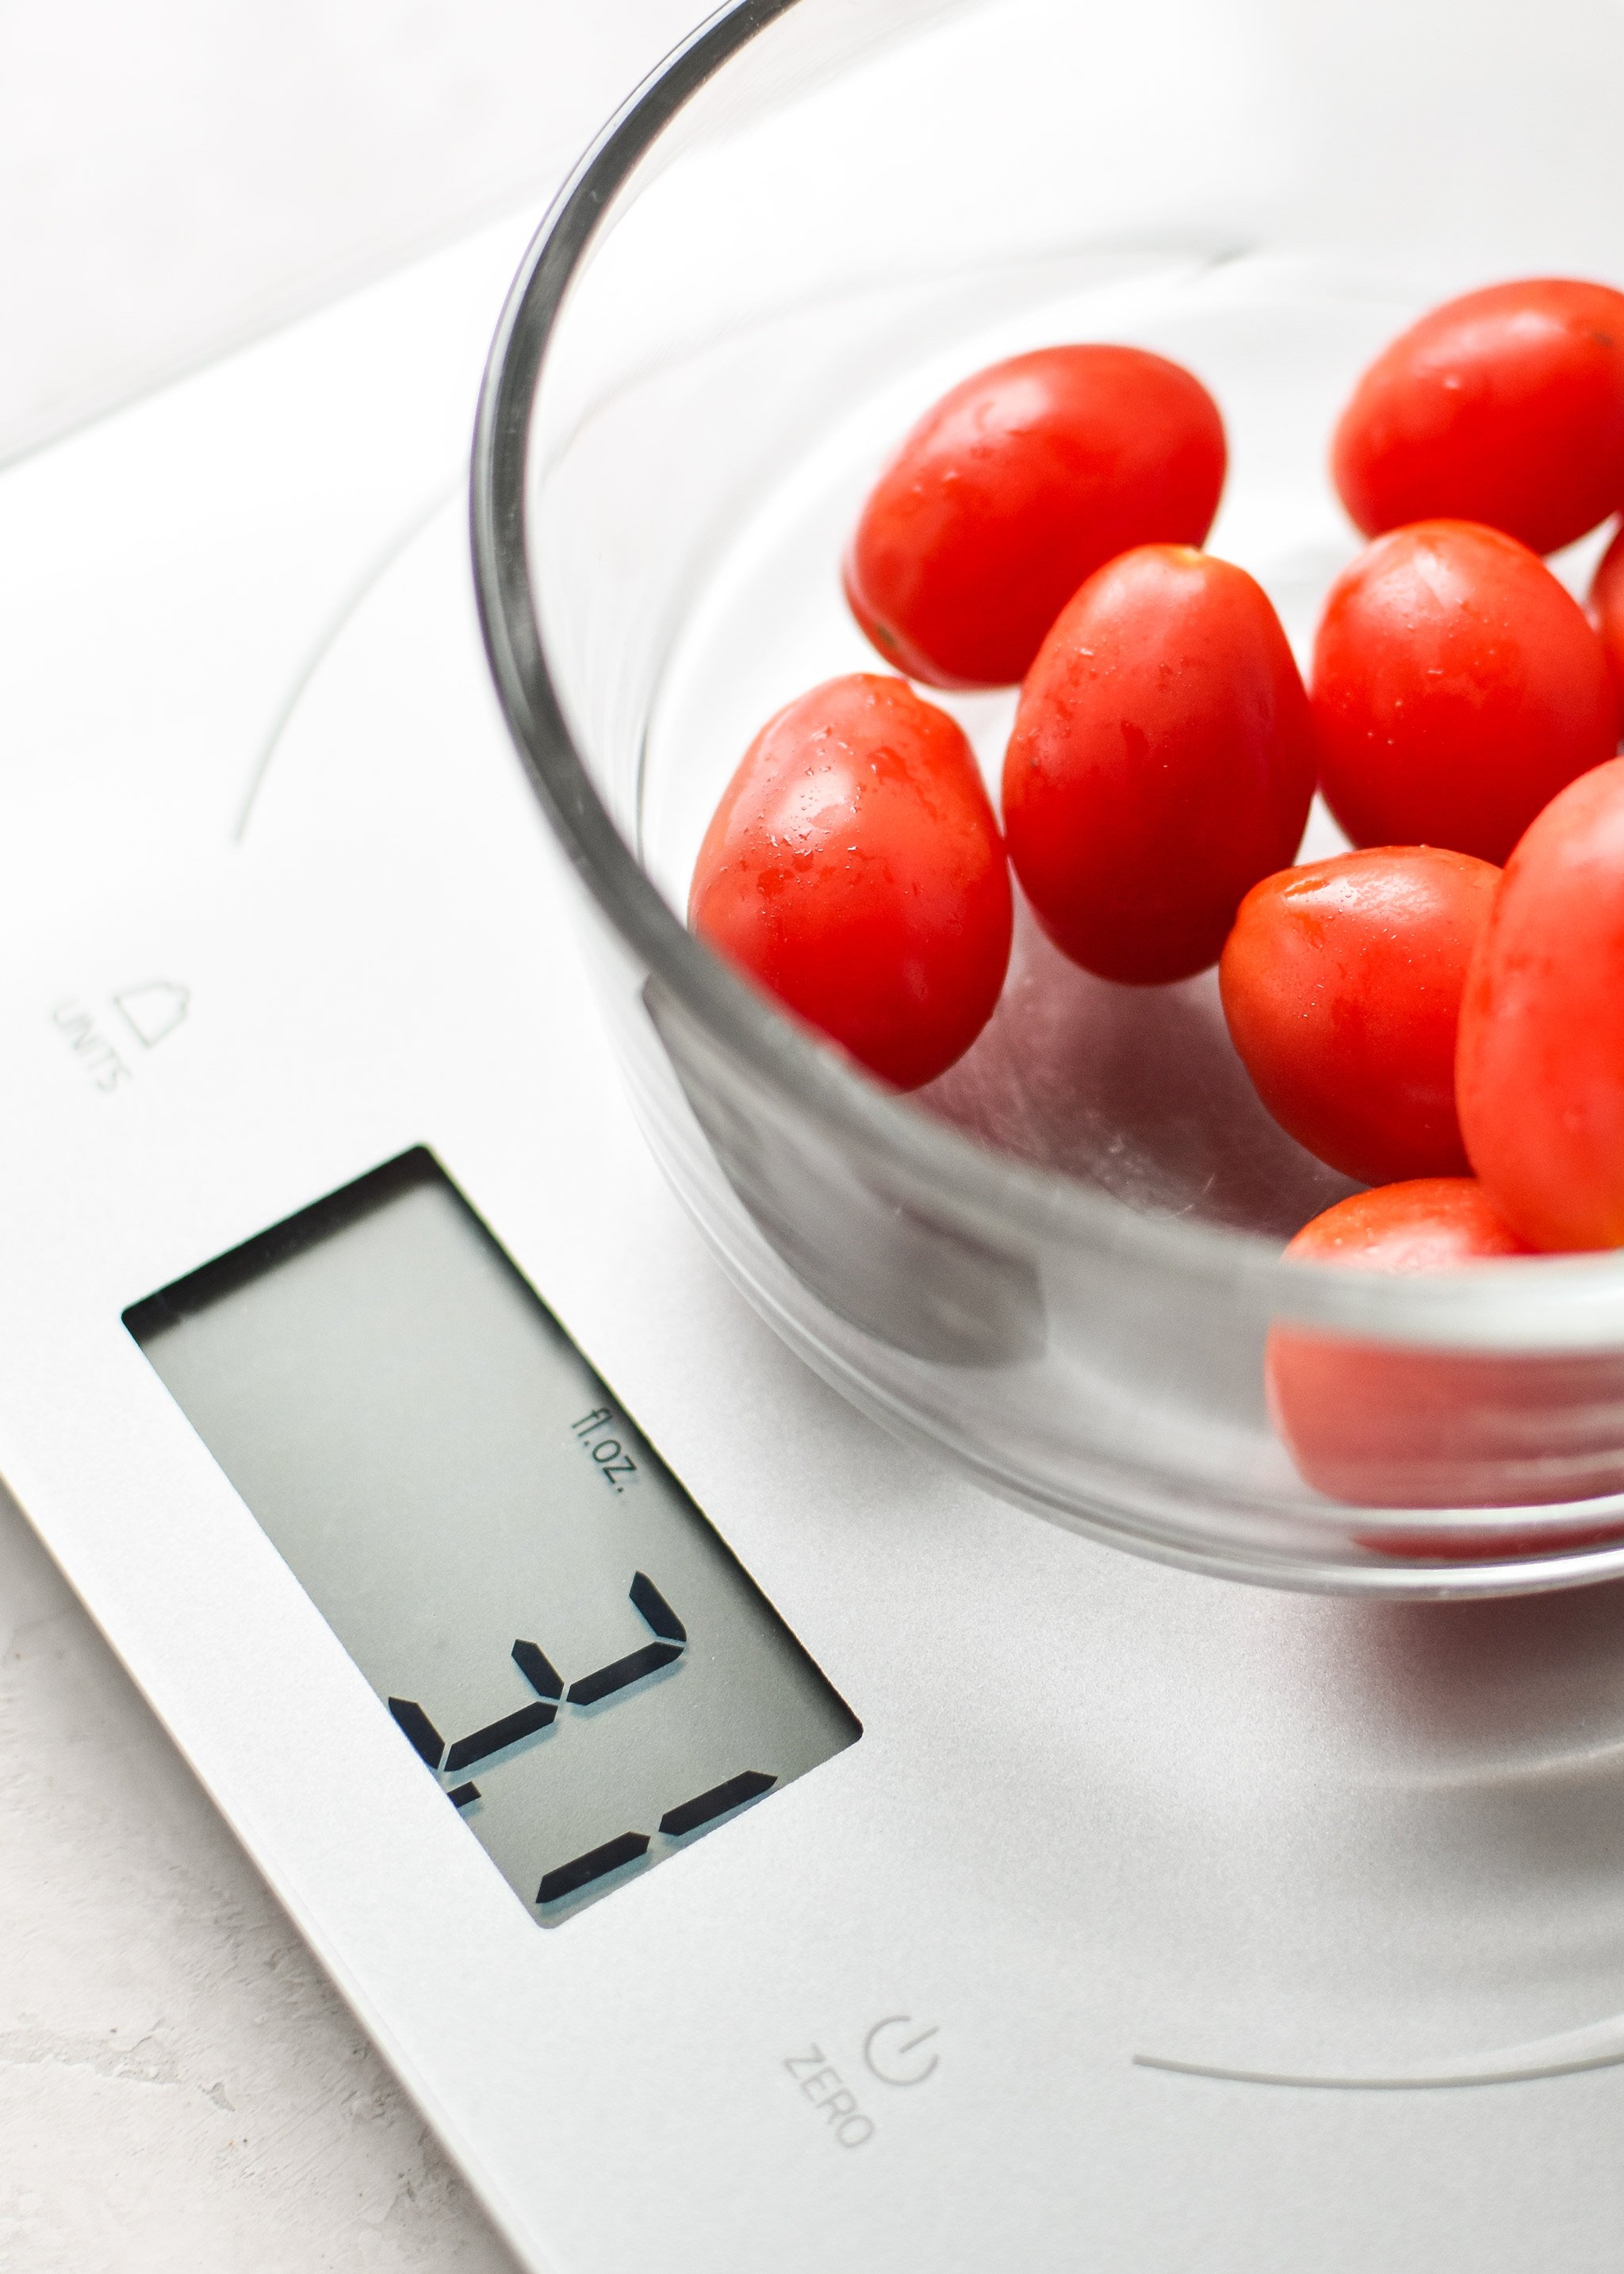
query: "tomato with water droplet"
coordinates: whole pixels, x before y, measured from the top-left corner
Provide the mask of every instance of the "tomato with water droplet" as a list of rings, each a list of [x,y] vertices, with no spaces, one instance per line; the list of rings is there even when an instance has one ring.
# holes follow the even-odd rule
[[[1003,842],[970,746],[956,722],[897,678],[861,673],[828,681],[785,706],[755,737],[721,800],[701,847],[689,896],[690,927],[785,1006],[888,1084],[905,1090],[928,1082],[962,1056],[990,1016],[1001,990],[1011,943],[1012,899]]]
[[[1464,1174],[1469,1167],[1455,1111],[1455,1059],[1460,1006],[1471,956],[1488,915],[1501,872],[1473,856],[1425,846],[1359,850],[1282,871],[1254,886],[1243,901],[1220,960],[1221,998],[1232,1040],[1265,1105],[1288,1132],[1318,1157],[1364,1183]]]
[[[1446,517],[1487,523],[1544,554],[1573,542],[1624,504],[1624,295],[1606,286],[1576,280],[1545,278],[1503,282],[1462,296],[1434,309],[1388,345],[1364,373],[1337,426],[1331,456],[1336,486],[1354,523],[1369,537],[1422,519]]]
[[[1226,448],[1221,414],[1202,384],[1180,365],[1139,348],[1093,343],[1051,347],[1015,357],[971,376],[945,395],[911,431],[868,495],[845,561],[845,590],[859,624],[888,663],[916,679],[946,688],[1006,684],[1021,680],[1057,614],[1086,576],[1116,553],[1154,540],[1201,544],[1215,514],[1225,476]]]
[[[1430,843],[1500,863],[1538,810],[1572,779],[1610,757],[1618,740],[1618,704],[1604,650],[1576,602],[1529,548],[1497,530],[1462,521],[1428,521],[1381,536],[1334,584],[1316,636],[1310,683],[1321,790],[1335,817],[1357,846]]]
[[[1101,977],[1135,984],[1184,979],[1216,961],[1244,893],[1296,853],[1312,794],[1313,765],[1306,697],[1282,629],[1264,591],[1242,568],[1186,546],[1148,546],[1116,558],[1082,585],[1051,629],[1026,680],[1004,762],[1002,802],[1011,863],[1041,925],[1065,955]]]

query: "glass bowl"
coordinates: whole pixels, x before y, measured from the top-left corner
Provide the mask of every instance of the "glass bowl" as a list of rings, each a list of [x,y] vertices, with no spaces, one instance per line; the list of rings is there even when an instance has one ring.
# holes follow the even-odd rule
[[[493,348],[476,438],[472,501],[476,570],[493,675],[522,757],[578,876],[597,977],[647,1139],[724,1268],[792,1347],[861,1407],[1011,1499],[1091,1536],[1211,1572],[1298,1587],[1453,1597],[1555,1586],[1624,1573],[1624,1262],[1555,1257],[1398,1280],[1282,1262],[1289,1233],[1352,1186],[1295,1147],[1265,1116],[1226,1040],[1212,974],[1170,989],[1118,989],[1066,966],[1024,918],[1000,1012],[961,1065],[912,1099],[891,1096],[777,1011],[686,931],[680,910],[704,821],[754,730],[792,695],[841,670],[881,668],[843,607],[838,555],[867,485],[912,419],[956,378],[1024,347],[1090,337],[1144,344],[1191,365],[1219,398],[1231,438],[1231,476],[1210,546],[1261,578],[1302,655],[1327,584],[1357,548],[1324,471],[1330,425],[1358,369],[1431,302],[1497,277],[1547,273],[1624,278],[1624,14],[1609,1],[1243,0],[746,0],[705,23],[613,120],[547,217],[516,282]],[[995,774],[1014,691],[946,697]],[[1269,1352],[1315,1472],[1337,1496],[1306,1485],[1270,1420]],[[1580,579],[1601,538],[1554,565]],[[1305,851],[1340,842],[1321,815]]]

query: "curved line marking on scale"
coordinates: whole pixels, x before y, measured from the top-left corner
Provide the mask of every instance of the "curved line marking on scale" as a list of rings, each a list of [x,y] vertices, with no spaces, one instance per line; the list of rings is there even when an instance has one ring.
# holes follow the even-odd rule
[[[1426,2090],[1540,2081],[1624,2064],[1624,2014],[1579,2029],[1423,2069],[1399,2070],[1385,2074],[1341,2075],[1235,2068],[1140,2053],[1133,2056],[1133,2066],[1184,2075],[1237,2083],[1323,2090],[1375,2091]]]
[[[288,728],[321,666],[379,584],[418,538],[457,497],[466,482],[461,477],[439,487],[432,499],[394,531],[384,546],[375,551],[331,613],[286,689],[252,767],[229,841],[238,847],[245,840],[257,802]]]

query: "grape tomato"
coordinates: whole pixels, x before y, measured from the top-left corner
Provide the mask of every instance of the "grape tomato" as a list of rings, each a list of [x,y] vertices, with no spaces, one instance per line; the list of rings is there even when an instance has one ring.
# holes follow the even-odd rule
[[[970,746],[957,723],[896,677],[861,674],[825,681],[782,709],[752,741],[711,820],[696,862],[688,905],[691,928],[789,1009],[884,1081],[905,1090],[931,1081],[964,1053],[991,1014],[1003,983],[1011,939],[1012,899],[1003,842]]]
[[[1624,1359],[1617,1352],[1526,1352],[1408,1346],[1277,1324],[1268,1337],[1265,1374],[1271,1417],[1299,1472],[1314,1489],[1345,1503],[1393,1509],[1520,1508],[1585,1499],[1624,1489],[1624,1455],[1615,1419],[1624,1391]],[[1392,1185],[1346,1199],[1305,1225],[1285,1250],[1289,1261],[1402,1275],[1525,1260],[1530,1246],[1473,1178],[1425,1178]],[[1620,1522],[1590,1519],[1568,1526],[1429,1529],[1402,1525],[1357,1535],[1365,1548],[1406,1561],[1481,1562],[1574,1549],[1617,1539]]]
[[[1469,964],[1500,877],[1499,869],[1469,855],[1426,846],[1359,850],[1282,871],[1255,885],[1243,902],[1220,960],[1221,993],[1229,1034],[1263,1103],[1289,1133],[1323,1161],[1365,1183],[1464,1174],[1468,1165],[1455,1108],[1455,1059],[1459,1012]]]
[[[1285,636],[1267,595],[1242,568],[1182,546],[1147,546],[1116,558],[1082,585],[1051,629],[1026,680],[1004,765],[1003,808],[1011,862],[1042,928],[1070,959],[1106,979],[1149,984],[1187,977],[1216,961],[1241,898],[1257,880],[1289,861],[1301,839],[1313,787],[1307,701]]]
[[[1444,517],[1485,523],[1545,554],[1578,538],[1624,503],[1624,296],[1604,285],[1571,280],[1536,279],[1500,283],[1456,298],[1432,311],[1389,345],[1362,376],[1335,431],[1332,456],[1335,485],[1355,524],[1369,537],[1415,521]]]
[[[1428,521],[1380,537],[1333,584],[1315,640],[1310,687],[1321,789],[1333,814],[1356,846],[1432,844],[1501,863],[1539,809],[1573,778],[1611,757],[1618,741],[1619,705],[1604,650],[1577,603],[1531,551],[1502,532],[1467,521]]]
[[[1532,1242],[1547,1250],[1582,1250],[1624,1246],[1624,759],[1613,759],[1571,784],[1536,819],[1512,855],[1470,973],[1462,1017],[1457,1067],[1457,1092],[1463,1137],[1473,1168],[1507,1217]]]
[[[1443,1270],[1533,1252],[1530,1244],[1507,1222],[1480,1183],[1469,1176],[1432,1176],[1396,1181],[1342,1200],[1304,1225],[1284,1249],[1286,1260],[1393,1274]]]
[[[1226,448],[1220,412],[1201,383],[1177,364],[1139,348],[1086,343],[1049,348],[1004,360],[961,381],[935,405],[907,436],[867,499],[844,566],[847,599],[863,630],[890,666],[937,687],[1013,684],[1024,676],[1055,617],[1086,576],[1113,556],[1147,541],[1203,542],[1215,513],[1225,475]]]

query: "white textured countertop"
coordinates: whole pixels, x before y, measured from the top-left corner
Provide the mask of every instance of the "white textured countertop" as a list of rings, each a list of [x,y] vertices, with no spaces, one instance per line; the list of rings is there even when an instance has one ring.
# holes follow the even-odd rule
[[[492,2274],[513,2263],[21,1518],[9,1502],[0,1508],[0,2258],[8,2272],[313,2274],[317,2269],[425,2270]]]
[[[513,2263],[12,1505],[0,1497],[0,2263],[9,2274],[316,2274],[316,2269],[498,2270]],[[562,0],[488,0],[455,11],[406,0],[253,0],[223,11],[199,0],[70,0],[44,11],[11,2],[0,87],[0,460],[15,457],[498,211],[535,214],[599,119],[699,13],[694,0],[626,0],[584,10]],[[68,651],[75,605],[102,606],[111,580],[154,614],[129,580],[145,507],[127,485],[102,529],[93,494],[78,535],[87,592],[77,596],[71,555],[35,574],[16,534],[56,480],[49,448],[0,484],[0,555],[11,511],[15,576],[0,585],[0,860],[54,914],[120,867],[122,883],[184,853],[199,808],[132,819],[73,772],[75,719],[107,736],[94,703],[48,702],[53,625]],[[288,653],[241,623],[177,701],[176,743],[251,756],[305,641],[377,539],[362,445],[332,488],[340,508]],[[162,528],[150,561],[178,580],[170,625],[116,661],[131,709],[125,760],[168,737],[164,689],[179,689],[184,624],[207,562],[186,563],[186,526]],[[411,404],[433,479],[472,419],[467,349]],[[162,452],[184,448],[185,420],[151,406],[152,487],[163,491]],[[78,799],[83,827],[70,877],[64,821]]]

